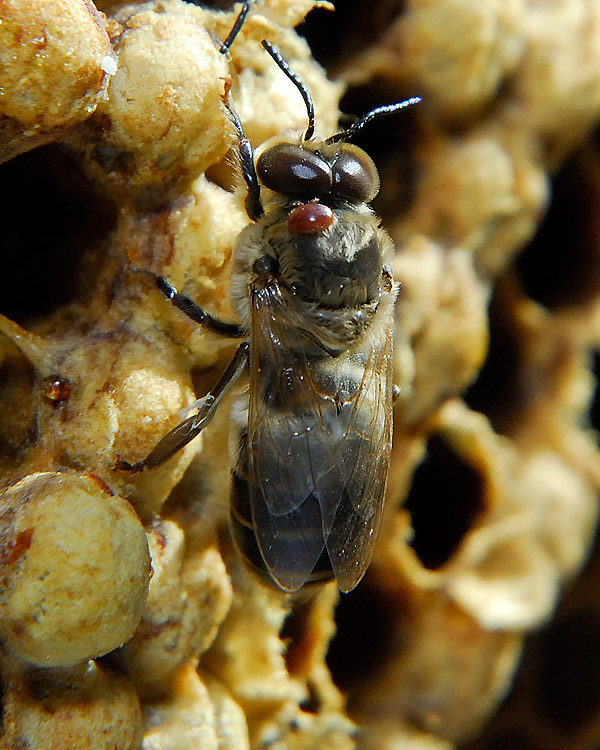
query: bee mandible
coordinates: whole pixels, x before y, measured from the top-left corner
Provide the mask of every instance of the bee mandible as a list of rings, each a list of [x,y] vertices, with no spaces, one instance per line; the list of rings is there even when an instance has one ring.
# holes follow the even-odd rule
[[[237,135],[239,160],[247,191],[245,206],[251,222],[238,236],[233,249],[230,301],[241,322],[223,322],[213,317],[160,276],[153,276],[160,292],[181,312],[215,334],[242,339],[239,348],[213,390],[202,399],[194,413],[166,435],[144,460],[134,465],[120,462],[121,468],[137,471],[158,466],[180,450],[208,424],[224,395],[244,372],[248,374],[248,389],[233,399],[230,450],[232,455],[231,530],[235,544],[249,566],[285,592],[295,592],[306,584],[335,580],[342,593],[354,588],[369,566],[382,515],[392,443],[392,325],[397,286],[392,277],[393,244],[368,205],[379,191],[379,174],[369,155],[348,141],[372,119],[419,102],[418,97],[372,110],[346,129],[323,140],[314,140],[314,111],[309,91],[272,44],[263,39],[262,45],[299,91],[307,108],[308,128],[295,139],[277,137],[267,140],[255,154],[232,107],[224,100]],[[252,3],[246,2],[220,51],[227,52],[240,29]]]

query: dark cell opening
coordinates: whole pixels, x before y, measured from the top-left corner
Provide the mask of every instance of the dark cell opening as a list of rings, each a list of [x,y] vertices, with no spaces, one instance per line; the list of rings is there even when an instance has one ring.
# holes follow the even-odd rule
[[[519,750],[535,750],[548,747],[563,750],[597,747],[597,721],[600,710],[600,624],[598,582],[600,571],[600,552],[598,531],[589,562],[579,578],[567,588],[552,621],[540,631],[529,634],[513,686],[502,706],[479,737],[461,746],[459,750],[499,750],[504,747]]]
[[[369,586],[368,576],[350,593],[341,596],[335,614],[336,632],[330,644],[326,660],[335,683],[343,692],[369,679],[370,675],[375,674],[386,661],[388,648],[395,649],[392,645],[392,635],[397,629],[396,619],[399,615],[392,611],[393,604],[383,592]]]
[[[389,29],[394,20],[403,12],[405,5],[404,0],[380,0],[376,3],[366,3],[362,0],[334,0],[335,12],[321,8],[317,8],[310,12],[305,20],[298,28],[299,33],[307,38],[316,59],[326,67],[332,63],[337,63],[346,56],[357,54],[364,48],[377,42]]]
[[[415,471],[411,488],[405,506],[411,515],[414,537],[411,544],[423,565],[430,569],[437,569],[446,563],[456,550],[478,514],[483,509],[485,488],[483,476],[456,453],[442,435],[433,435],[428,442],[425,458]]]
[[[542,637],[542,646],[539,682],[539,697],[542,710],[553,724],[566,731],[571,731],[596,718],[600,707],[600,619],[596,613],[586,609],[570,613],[556,622],[551,624]]]
[[[48,146],[24,154],[0,166],[0,225],[2,229],[2,264],[3,292],[0,304],[0,312],[23,325],[32,317],[44,315],[72,301],[81,290],[80,270],[82,256],[91,244],[107,236],[114,227],[117,216],[112,203],[98,195],[68,156],[54,146]]]
[[[571,305],[585,303],[598,295],[600,288],[600,154],[598,146],[590,144],[570,158],[563,166],[553,181],[551,202],[548,212],[531,242],[517,260],[516,267],[526,294],[551,310]]]
[[[519,330],[510,314],[505,298],[502,282],[500,281],[492,298],[489,309],[489,322],[490,340],[487,358],[477,378],[465,393],[463,397],[469,407],[486,415],[490,420],[496,432],[509,435],[511,426],[529,400],[527,391],[519,381],[520,365],[522,357],[522,343],[520,339]]]

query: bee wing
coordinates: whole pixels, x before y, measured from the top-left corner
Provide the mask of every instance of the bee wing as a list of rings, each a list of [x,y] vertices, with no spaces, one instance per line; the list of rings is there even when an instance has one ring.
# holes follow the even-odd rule
[[[277,285],[273,285],[253,289],[253,310],[249,428],[248,442],[252,492],[251,497],[253,520],[261,553],[272,576],[284,590],[293,591],[305,584],[326,546],[340,590],[347,591],[354,587],[367,568],[379,527],[391,441],[391,346],[380,347],[370,353],[365,364],[360,365],[358,382],[346,392],[334,382],[327,391],[315,385],[306,357],[291,350],[282,320],[285,312]],[[358,366],[341,355],[334,366],[343,373]]]
[[[370,562],[379,530],[383,509],[391,450],[392,428],[392,333],[387,331],[384,345],[372,349],[369,354],[360,386],[349,404],[349,413],[341,415],[345,436],[337,446],[337,464],[335,455],[330,457],[330,469],[318,480],[318,488],[323,496],[337,497],[335,509],[331,505],[323,507],[325,524],[329,531],[327,538],[327,548],[340,591],[346,592],[354,588],[363,576]],[[339,482],[337,495],[331,482]],[[335,514],[331,520],[327,514]]]

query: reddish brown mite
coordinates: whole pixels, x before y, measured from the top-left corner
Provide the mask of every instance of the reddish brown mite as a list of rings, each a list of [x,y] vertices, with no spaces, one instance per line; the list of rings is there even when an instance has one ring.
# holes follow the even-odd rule
[[[310,203],[308,204],[302,204],[292,211],[288,218],[288,227],[291,232],[297,234],[311,234],[323,231],[332,225],[333,221],[333,213],[332,209],[325,205],[318,203]]]

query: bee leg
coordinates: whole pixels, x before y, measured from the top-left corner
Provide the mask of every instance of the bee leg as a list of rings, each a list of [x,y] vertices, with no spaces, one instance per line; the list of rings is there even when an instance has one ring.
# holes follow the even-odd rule
[[[212,419],[222,398],[231,388],[247,365],[250,347],[249,342],[245,340],[238,348],[233,358],[215,386],[202,400],[196,413],[190,416],[164,436],[147,456],[141,461],[134,464],[118,459],[116,465],[116,469],[136,474],[147,468],[153,468],[161,465],[183,448],[207,426]]]
[[[203,310],[189,297],[179,292],[165,277],[157,275],[149,271],[144,271],[153,278],[157,287],[164,297],[188,317],[195,322],[206,328],[214,333],[232,338],[243,338],[246,334],[239,324],[222,321],[210,315]]]

